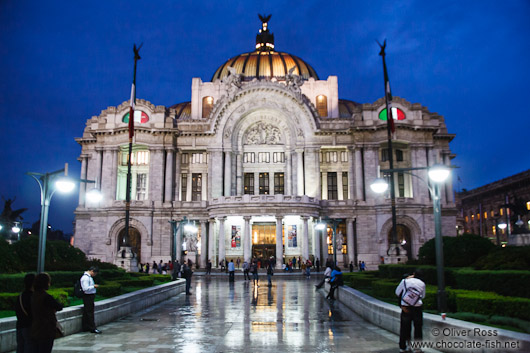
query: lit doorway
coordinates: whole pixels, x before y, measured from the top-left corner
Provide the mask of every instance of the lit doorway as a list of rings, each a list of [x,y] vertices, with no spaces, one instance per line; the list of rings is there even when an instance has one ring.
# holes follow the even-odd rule
[[[252,226],[252,258],[256,258],[263,266],[267,260],[269,260],[271,257],[276,258],[276,223],[254,223]],[[283,226],[282,231],[283,233]]]

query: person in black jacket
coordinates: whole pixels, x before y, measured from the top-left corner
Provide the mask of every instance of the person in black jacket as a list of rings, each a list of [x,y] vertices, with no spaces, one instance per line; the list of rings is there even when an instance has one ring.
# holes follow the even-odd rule
[[[34,343],[30,336],[30,332],[32,320],[31,299],[33,292],[33,284],[35,277],[31,272],[24,277],[24,283],[25,289],[19,296],[15,304],[15,309],[17,320],[16,327],[17,349],[17,353],[29,353],[34,351]]]
[[[58,302],[49,294],[45,291],[51,286],[51,279],[48,273],[40,273],[35,277],[34,286],[34,292],[31,301],[32,317],[31,336],[35,341],[36,349],[35,351],[39,353],[48,353],[52,351],[54,341],[57,331],[57,325],[56,312],[63,310],[63,305]]]

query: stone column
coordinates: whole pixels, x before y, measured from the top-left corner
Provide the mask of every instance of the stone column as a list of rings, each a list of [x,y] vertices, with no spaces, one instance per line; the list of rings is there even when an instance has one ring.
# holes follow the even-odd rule
[[[181,221],[177,221],[178,228],[176,236],[176,260],[180,262],[182,265],[182,243],[183,227],[182,223],[179,222]]]
[[[309,233],[308,225],[308,221],[309,217],[306,216],[302,216],[303,225],[302,240],[302,261],[306,261],[309,257],[309,238],[308,231]]]
[[[200,263],[200,267],[204,269],[205,267],[206,269],[207,259],[207,231],[206,226],[207,228],[207,221],[205,220],[200,220],[200,225],[201,235],[200,233],[201,239],[201,246]]]
[[[296,151],[297,155],[297,159],[296,157],[297,163],[297,195],[304,195],[304,185],[303,154],[303,150],[301,149],[297,149]]]
[[[219,150],[213,150],[210,152],[209,169],[209,180],[211,179],[209,186],[210,194],[211,198],[217,198],[223,195],[222,191],[223,189],[223,183],[221,182],[223,179],[223,152]]]
[[[244,261],[246,261],[250,263],[251,257],[251,245],[252,247],[251,238],[250,221],[251,217],[249,216],[244,216],[244,228],[243,241],[244,257]]]
[[[269,195],[273,195],[275,194],[274,189],[274,172],[269,172]]]
[[[102,148],[98,147],[95,150],[96,155],[95,162],[96,164],[95,169],[96,173],[94,177],[96,180],[96,185],[101,191],[102,189],[102,168],[103,152]],[[90,169],[89,172],[90,174]]]
[[[186,193],[187,191],[186,200],[189,201],[193,201],[192,196],[192,173],[190,170],[187,175],[187,182]]]
[[[362,170],[363,163],[362,158],[362,154],[360,148],[356,148],[355,153],[355,198],[353,199],[359,200],[363,200],[363,194],[364,182]]]
[[[208,259],[212,262],[212,266],[215,266],[218,261],[216,261],[215,252],[216,249],[215,244],[215,218],[214,220],[213,218],[209,220],[208,239]]]
[[[255,172],[254,175],[254,195],[259,195],[259,172]]]
[[[242,182],[243,184],[242,165],[242,155],[239,151],[236,155],[236,195],[240,196],[241,194],[242,196],[243,187]]]
[[[163,171],[163,167],[164,163],[163,158],[163,150],[159,148],[155,148],[150,150],[150,163],[149,167],[148,188],[148,199],[154,201],[162,201],[163,193],[162,187],[164,178]]]
[[[366,163],[364,164],[365,170],[364,169],[365,181],[368,186],[372,182],[377,178],[377,174],[379,163],[379,159],[378,148],[374,146],[370,146],[372,147],[365,149],[365,159]],[[372,199],[377,195],[371,190],[368,192]]]
[[[340,200],[344,200],[343,187],[342,175],[342,171],[338,171],[336,172],[337,176],[337,199]]]
[[[354,177],[355,173],[354,166],[354,150],[352,146],[348,147],[348,184],[349,182],[348,189],[348,198],[354,200],[355,200],[355,179]]]
[[[231,167],[232,163],[231,162],[231,154],[230,150],[225,152],[224,181],[224,196],[231,196],[231,173],[232,175]]]
[[[291,156],[291,152],[289,151],[285,151],[286,164],[285,185],[286,189],[285,190],[285,195],[292,195],[292,173]]]
[[[208,200],[208,191],[209,187],[208,180],[208,174],[206,173],[201,173],[202,182],[201,189],[201,200],[206,201]]]
[[[322,266],[325,266],[326,261],[327,261],[329,254],[328,254],[327,235],[327,228],[324,228],[326,229],[320,231],[321,235],[319,235],[323,238],[321,238],[322,250],[323,257],[321,260]]]
[[[170,148],[166,150],[166,159],[165,182],[165,188],[164,201],[169,202],[173,201],[173,193],[172,195],[173,187],[173,180],[174,175],[173,171],[174,155],[174,149]]]
[[[180,187],[181,183],[180,184],[181,176],[181,154],[180,154],[178,149],[176,149],[174,153],[175,157],[175,169],[173,177],[174,179],[174,198],[177,202],[183,199],[182,195],[180,195],[181,189]]]
[[[116,200],[117,188],[117,183],[118,161],[118,156],[119,148],[112,148],[112,158],[111,177],[111,198],[112,200]],[[131,190],[133,190],[133,186],[131,184]]]
[[[322,181],[321,180],[322,186],[322,199],[328,200],[328,193],[327,176],[327,172],[323,172],[321,177]]]
[[[314,234],[314,239],[315,255],[315,262],[317,258],[320,259],[321,264],[322,266],[321,249],[321,241],[320,239],[321,235],[321,231],[319,230],[314,229],[313,236]]]
[[[348,264],[353,261],[354,261],[354,247],[353,226],[353,219],[349,218],[347,220],[347,240],[348,260]],[[356,265],[355,262],[354,265]]]
[[[283,240],[282,223],[283,217],[279,216],[276,216],[276,269],[280,270],[282,269],[283,261]]]
[[[85,203],[86,193],[87,189],[91,189],[93,186],[93,184],[90,184],[90,187],[87,187],[87,183],[83,182],[79,183],[79,206],[83,207],[84,208],[85,207]],[[86,155],[82,155],[79,159],[81,162],[81,173],[80,175],[81,179],[87,179],[87,161],[88,157]]]
[[[219,247],[218,253],[219,255],[218,260],[216,266],[220,267],[219,266],[220,261],[225,259],[226,254],[225,253],[225,217],[220,217],[219,220],[219,226],[218,241],[219,239],[218,245],[219,243],[218,249]]]

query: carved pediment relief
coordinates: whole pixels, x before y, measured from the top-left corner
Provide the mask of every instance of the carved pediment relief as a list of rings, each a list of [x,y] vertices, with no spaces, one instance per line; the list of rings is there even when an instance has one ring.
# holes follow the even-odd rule
[[[279,128],[275,126],[262,122],[258,122],[260,123],[255,124],[247,130],[244,140],[244,145],[276,145],[283,144],[282,135]]]

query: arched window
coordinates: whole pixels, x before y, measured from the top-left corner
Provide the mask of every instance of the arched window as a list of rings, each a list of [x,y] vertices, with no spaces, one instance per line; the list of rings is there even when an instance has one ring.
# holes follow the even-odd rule
[[[213,107],[214,101],[213,97],[209,96],[205,96],[207,97],[203,97],[202,102],[202,117],[203,119],[208,117]]]
[[[327,101],[327,97],[324,95],[318,95],[316,98],[316,107],[318,112],[321,117],[327,117],[328,115]]]

